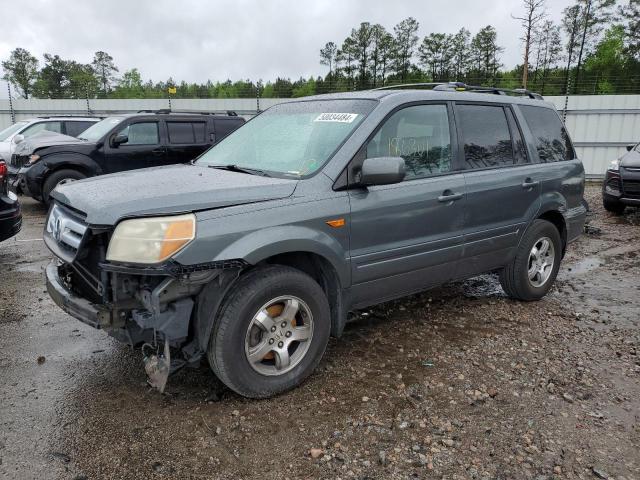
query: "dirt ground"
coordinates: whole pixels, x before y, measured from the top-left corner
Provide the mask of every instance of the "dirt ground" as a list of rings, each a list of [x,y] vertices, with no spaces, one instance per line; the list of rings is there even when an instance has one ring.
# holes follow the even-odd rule
[[[628,210],[625,216],[613,217],[602,210],[597,186],[589,186],[587,197],[594,211],[590,224],[595,229],[571,245],[552,293],[536,304],[507,300],[493,275],[483,276],[358,313],[341,340],[332,340],[318,371],[301,388],[267,401],[246,400],[222,387],[207,368],[182,371],[170,379],[165,396],[147,388],[139,354],[64,314],[52,304],[43,287],[43,269],[50,257],[40,239],[45,210],[25,199],[25,229],[16,239],[0,244],[0,478],[121,479],[217,478],[438,479],[640,479],[640,213]]]

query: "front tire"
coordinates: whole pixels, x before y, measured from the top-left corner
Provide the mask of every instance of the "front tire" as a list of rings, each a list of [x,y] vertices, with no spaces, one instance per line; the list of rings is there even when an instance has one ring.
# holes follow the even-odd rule
[[[284,266],[271,266],[253,271],[240,278],[237,285],[224,301],[214,324],[208,350],[208,357],[211,368],[221,381],[231,389],[243,396],[251,398],[266,398],[286,391],[299,385],[315,370],[326,348],[330,333],[330,312],[327,298],[323,290],[311,277],[296,269]]]
[[[78,180],[86,178],[86,176],[76,170],[66,169],[58,170],[49,175],[43,184],[42,193],[43,203],[48,207],[51,201],[50,194],[60,184],[65,182]]]
[[[547,294],[554,282],[558,272],[562,255],[563,246],[561,237],[556,226],[546,220],[536,219],[525,232],[514,258],[500,273],[500,282],[506,294],[515,299],[527,301],[539,300]]]

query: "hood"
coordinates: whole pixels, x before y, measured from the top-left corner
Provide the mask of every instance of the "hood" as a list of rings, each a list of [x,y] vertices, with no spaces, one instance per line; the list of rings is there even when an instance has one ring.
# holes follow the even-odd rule
[[[61,145],[81,143],[77,138],[54,132],[44,130],[35,134],[23,142],[16,146],[14,153],[21,156],[31,154],[37,149],[38,149],[55,145]]]
[[[298,180],[280,179],[227,171],[194,165],[173,165],[165,167],[144,169],[102,176],[70,183],[58,186],[52,195],[58,201],[86,214],[86,222],[93,225],[114,225],[121,218],[155,215],[176,214],[285,198],[293,194]]]
[[[623,156],[620,159],[619,165],[622,167],[633,167],[640,168],[640,152],[638,152],[636,148],[628,152]]]

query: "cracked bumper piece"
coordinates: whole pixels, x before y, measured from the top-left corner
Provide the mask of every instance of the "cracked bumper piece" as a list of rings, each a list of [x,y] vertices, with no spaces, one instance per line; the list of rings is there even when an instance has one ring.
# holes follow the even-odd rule
[[[87,300],[76,295],[67,288],[64,285],[60,278],[58,270],[58,262],[55,260],[50,262],[46,269],[46,284],[48,293],[55,303],[68,314],[86,324],[98,329],[102,328],[110,324],[111,316],[109,311],[98,307]]]

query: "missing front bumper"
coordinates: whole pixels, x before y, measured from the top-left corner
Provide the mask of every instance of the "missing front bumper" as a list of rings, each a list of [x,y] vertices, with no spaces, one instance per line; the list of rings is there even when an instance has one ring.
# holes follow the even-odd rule
[[[60,308],[73,317],[90,326],[97,329],[105,328],[112,325],[111,312],[92,303],[87,300],[76,295],[65,286],[60,278],[58,268],[58,262],[54,260],[46,267],[46,285],[48,293],[53,300]]]

